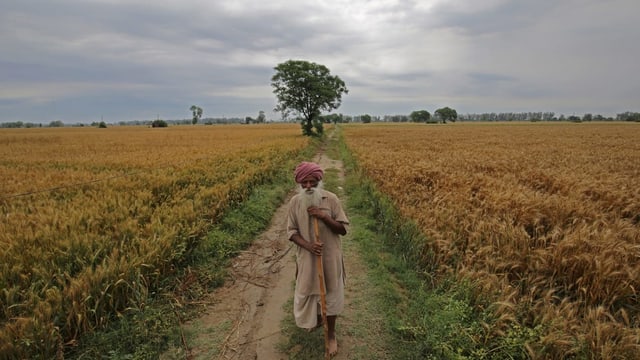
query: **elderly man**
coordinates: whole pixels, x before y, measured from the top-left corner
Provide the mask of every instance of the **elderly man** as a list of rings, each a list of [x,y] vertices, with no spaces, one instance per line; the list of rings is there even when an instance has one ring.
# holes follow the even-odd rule
[[[317,163],[303,162],[296,167],[294,174],[296,183],[300,185],[299,192],[291,200],[289,206],[287,231],[289,239],[297,245],[296,262],[297,266],[294,299],[294,315],[297,326],[311,330],[323,326],[320,303],[320,287],[316,261],[321,254],[326,292],[326,297],[329,355],[336,355],[338,348],[335,331],[336,317],[343,311],[345,275],[340,235],[345,235],[349,222],[338,198],[334,193],[324,190],[322,186],[323,171]],[[315,240],[314,225],[314,218],[318,220],[319,240]]]

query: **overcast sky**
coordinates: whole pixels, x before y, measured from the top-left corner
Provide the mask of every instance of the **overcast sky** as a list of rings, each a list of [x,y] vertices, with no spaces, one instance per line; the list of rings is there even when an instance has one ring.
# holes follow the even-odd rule
[[[349,115],[394,115],[449,106],[461,113],[549,111],[567,115],[590,113],[608,116],[627,111],[640,111],[640,0],[254,0],[1,0],[0,5],[0,121],[47,122],[59,119],[66,123],[191,118],[189,107],[195,104],[204,109],[204,117],[256,117],[262,109],[269,119],[280,119],[270,81],[276,64],[292,59],[321,63],[345,81],[349,91],[337,112]]]

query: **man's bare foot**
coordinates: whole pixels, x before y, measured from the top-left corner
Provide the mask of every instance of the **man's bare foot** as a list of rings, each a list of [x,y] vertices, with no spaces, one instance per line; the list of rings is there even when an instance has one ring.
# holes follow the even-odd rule
[[[329,341],[329,355],[332,357],[336,355],[337,355],[338,350],[338,346],[337,339],[335,338],[330,338]]]

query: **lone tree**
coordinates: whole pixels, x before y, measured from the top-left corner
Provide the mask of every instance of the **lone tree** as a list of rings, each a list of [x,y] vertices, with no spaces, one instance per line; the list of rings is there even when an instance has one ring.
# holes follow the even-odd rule
[[[271,80],[271,85],[274,89],[278,103],[274,111],[281,111],[284,118],[293,111],[302,117],[302,131],[304,136],[321,136],[323,132],[322,122],[320,119],[321,111],[330,111],[340,107],[343,93],[348,93],[345,83],[337,76],[332,76],[328,68],[323,65],[301,60],[289,60],[274,67],[276,73]]]
[[[412,122],[416,122],[418,123],[422,122],[424,123],[428,122],[431,117],[431,114],[426,110],[419,110],[417,111],[413,111],[409,116]]]
[[[266,116],[263,110],[259,111],[258,117],[256,118],[256,122],[259,123],[265,123],[266,121]]]
[[[202,116],[203,112],[202,108],[199,107],[195,105],[193,105],[190,107],[190,111],[191,111],[193,115],[192,119],[192,123],[193,125],[197,124],[199,120]]]
[[[450,121],[455,122],[457,118],[457,111],[448,107],[444,107],[444,108],[437,109],[434,113],[435,114],[444,122],[442,123],[446,123],[447,120],[452,120]]]

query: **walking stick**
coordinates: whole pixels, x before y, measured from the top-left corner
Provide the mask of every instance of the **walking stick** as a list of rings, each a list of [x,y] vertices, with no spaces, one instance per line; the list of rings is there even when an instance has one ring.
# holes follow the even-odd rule
[[[329,348],[329,331],[327,317],[326,293],[324,277],[324,273],[322,259],[322,255],[317,255],[317,269],[319,280],[320,291],[321,307],[321,314],[323,323],[325,343],[325,359],[330,359]],[[315,241],[320,242],[319,235],[318,219],[314,216],[313,218],[314,222],[314,227]]]

